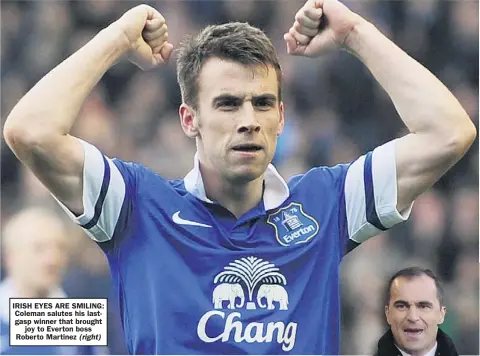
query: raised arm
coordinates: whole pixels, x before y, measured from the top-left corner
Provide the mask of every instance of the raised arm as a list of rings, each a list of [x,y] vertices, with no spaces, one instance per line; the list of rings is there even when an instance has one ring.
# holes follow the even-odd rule
[[[118,20],[99,32],[93,39],[47,74],[22,98],[9,115],[4,127],[4,135],[7,143],[16,155],[42,182],[49,190],[73,212],[79,215],[83,212],[82,192],[83,184],[84,150],[80,141],[69,135],[71,129],[84,101],[108,69],[124,55],[128,55],[130,61],[145,70],[167,61],[174,47],[168,42],[168,35],[165,20],[155,9],[146,5],[140,5],[128,11]]]
[[[370,23],[351,11],[337,0],[311,0],[297,13],[295,23],[285,36],[289,54],[315,57],[336,48],[343,48],[354,54],[365,64],[376,79],[389,95],[410,133],[396,141],[395,152],[397,179],[397,207],[400,212],[408,207],[416,197],[431,186],[466,153],[476,137],[476,129],[465,111],[448,89],[429,71],[394,44]],[[321,22],[326,23],[325,29],[318,30]]]
[[[466,153],[476,137],[476,129],[465,111],[450,91],[428,70],[408,55],[382,34],[371,24],[365,22],[356,26],[347,39],[345,46],[364,63],[389,95],[401,118],[409,130],[409,134],[397,140],[396,147],[397,182],[399,211],[408,206],[416,197],[432,185]]]

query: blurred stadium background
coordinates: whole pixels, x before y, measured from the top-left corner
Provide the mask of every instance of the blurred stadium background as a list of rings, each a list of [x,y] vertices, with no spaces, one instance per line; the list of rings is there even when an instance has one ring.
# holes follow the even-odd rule
[[[404,134],[405,129],[388,97],[358,60],[347,53],[339,53],[313,60],[287,56],[282,37],[303,1],[292,0],[286,1],[148,1],[167,18],[171,43],[178,44],[184,35],[194,33],[207,24],[231,21],[246,21],[265,30],[278,50],[285,77],[284,94],[287,121],[285,133],[281,137],[275,162],[280,172],[287,178],[312,166],[347,162],[389,140]],[[342,354],[372,354],[379,337],[386,329],[383,312],[384,283],[396,271],[412,264],[433,269],[445,282],[447,314],[443,329],[452,336],[460,354],[479,355],[479,272],[478,139],[465,158],[432,189],[416,201],[411,218],[408,222],[367,242],[347,256],[342,263]],[[190,169],[195,148],[194,143],[185,137],[179,125],[177,110],[181,100],[175,74],[175,60],[166,66],[150,72],[142,72],[129,63],[120,63],[110,70],[86,103],[74,128],[74,134],[94,144],[110,156],[142,162],[168,178],[182,177]],[[1,110],[2,126],[11,109],[29,88],[58,63],[93,37],[98,30],[107,25],[138,1],[83,0],[76,1],[1,1]],[[456,95],[478,127],[478,88],[479,70],[478,55],[479,3],[473,0],[421,0],[417,1],[349,0],[346,4],[379,27],[385,34],[439,77]],[[72,253],[70,266],[65,279],[65,289],[71,297],[112,297],[108,267],[101,251],[76,227],[70,224]],[[38,205],[59,211],[52,198],[33,176],[22,167],[2,139],[1,162],[2,225],[15,212],[27,206]],[[113,354],[125,353],[118,313],[112,298],[109,346]]]

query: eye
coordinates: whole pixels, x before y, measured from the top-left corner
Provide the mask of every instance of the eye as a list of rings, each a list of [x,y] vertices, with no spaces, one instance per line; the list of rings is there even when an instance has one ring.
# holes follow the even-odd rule
[[[256,100],[255,99],[254,105],[258,108],[263,110],[267,110],[273,107],[274,105],[274,101],[270,99],[265,98],[261,98]]]
[[[240,101],[238,99],[232,98],[227,98],[229,99],[224,99],[218,102],[217,107],[223,110],[231,110],[236,108],[240,105]]]
[[[397,304],[396,307],[398,310],[405,310],[407,306],[404,304]]]
[[[235,100],[226,100],[222,102],[219,104],[222,106],[235,106],[236,104]]]

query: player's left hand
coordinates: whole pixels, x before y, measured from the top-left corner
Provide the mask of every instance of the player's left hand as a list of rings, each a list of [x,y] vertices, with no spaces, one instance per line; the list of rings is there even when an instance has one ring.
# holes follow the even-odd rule
[[[297,55],[311,57],[316,57],[336,49],[344,48],[346,39],[356,25],[367,21],[353,12],[338,0],[308,0],[302,8],[297,12],[293,25],[284,36],[286,43],[288,53],[292,55]]]

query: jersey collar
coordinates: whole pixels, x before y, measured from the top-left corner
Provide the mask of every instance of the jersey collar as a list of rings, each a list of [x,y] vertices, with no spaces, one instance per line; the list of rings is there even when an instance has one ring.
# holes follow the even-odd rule
[[[266,211],[279,207],[289,196],[290,192],[287,184],[272,164],[269,164],[265,172],[264,177],[265,187],[263,197],[264,206]],[[199,167],[198,153],[196,153],[194,157],[194,168],[184,177],[185,189],[191,194],[204,202],[215,203],[206,197],[203,181]]]

